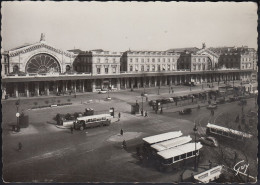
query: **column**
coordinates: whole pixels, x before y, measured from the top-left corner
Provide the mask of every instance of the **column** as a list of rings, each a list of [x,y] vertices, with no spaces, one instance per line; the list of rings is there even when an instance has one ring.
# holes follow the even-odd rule
[[[117,90],[120,90],[120,78],[117,78]]]
[[[94,78],[92,82],[91,81],[92,88],[92,92],[96,92],[96,80]]]
[[[82,92],[82,80],[79,80],[79,92]]]
[[[178,78],[177,79],[178,76],[173,77],[175,78],[175,85],[177,85],[178,81],[177,82]]]
[[[131,80],[131,89],[133,89],[134,85],[134,79],[133,78],[129,79]]]
[[[167,80],[168,76],[166,76],[165,79],[165,83],[164,83],[166,87],[167,85]]]
[[[35,95],[38,96],[39,96],[39,82],[35,82]]]
[[[156,88],[157,86],[157,77],[158,76],[154,77],[154,84]]]
[[[140,86],[140,78],[137,78],[137,87],[139,90]]]
[[[148,77],[148,87],[151,87],[151,77]]]
[[[129,78],[124,79],[127,81],[125,81],[126,83],[127,88],[131,88],[130,85],[130,80],[132,79]]]
[[[169,85],[172,86],[172,76],[169,76]]]
[[[160,76],[159,81],[160,86],[162,86],[162,76],[161,78]]]
[[[49,95],[49,82],[45,82],[44,86],[45,88],[45,92],[48,97]]]
[[[29,97],[29,91],[28,86],[28,82],[25,82],[25,93],[26,97]]]
[[[124,78],[124,88],[127,89],[127,78]]]
[[[5,99],[6,91],[6,84],[2,83],[2,99]]]
[[[75,93],[77,89],[76,84],[76,80],[72,82],[74,82],[74,91]]]
[[[18,87],[17,83],[14,83],[14,97],[18,98],[16,97],[20,96],[18,94]]]
[[[85,88],[84,84],[85,80],[82,80],[82,92],[85,92]]]

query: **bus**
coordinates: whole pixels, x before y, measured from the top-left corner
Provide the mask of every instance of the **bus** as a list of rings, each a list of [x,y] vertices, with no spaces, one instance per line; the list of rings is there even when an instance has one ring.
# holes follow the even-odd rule
[[[238,140],[243,141],[243,140],[252,138],[252,135],[247,133],[235,130],[220,126],[208,123],[207,125],[206,132],[208,135],[221,136],[219,137],[229,138],[234,140]]]
[[[158,143],[151,145],[151,147],[155,153],[165,150],[175,147],[188,143],[193,139],[191,138],[189,134],[188,136],[184,136],[175,138],[170,140]]]
[[[193,177],[195,181],[195,182],[202,183],[208,183],[212,181],[214,181],[218,179],[222,173],[222,170],[223,166],[221,165],[214,167],[210,169],[198,174]]]
[[[169,132],[157,135],[147,137],[143,138],[144,144],[146,146],[151,146],[153,144],[168,140],[176,138],[182,136],[182,132],[180,131],[177,131],[173,132]]]
[[[109,114],[101,114],[99,115],[95,115],[80,117],[77,118],[74,124],[74,128],[76,129],[83,130],[87,128],[90,128],[100,126],[106,126],[110,125],[111,121],[111,120],[113,117]]]
[[[202,147],[202,144],[199,142],[193,143],[195,142],[191,143],[187,143],[183,145],[178,146],[170,149],[161,151],[157,153],[158,155],[158,160],[157,160],[159,163],[160,169],[164,169],[170,167],[179,167],[183,165],[182,161],[183,162],[187,163],[193,161],[194,161],[194,157],[199,155],[199,151]]]

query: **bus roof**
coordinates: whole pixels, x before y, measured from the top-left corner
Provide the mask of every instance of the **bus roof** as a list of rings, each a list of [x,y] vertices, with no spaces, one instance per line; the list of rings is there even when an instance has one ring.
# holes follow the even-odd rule
[[[194,151],[195,151],[195,143],[189,143],[182,145],[166,150],[162,151],[157,153],[158,155],[165,159],[169,159],[174,157],[177,156],[187,153]],[[202,146],[200,142],[197,142],[196,145],[196,150],[198,150],[202,148]]]
[[[217,130],[221,130],[223,131],[232,133],[237,135],[242,136],[246,138],[251,138],[252,136],[253,135],[249,134],[239,131],[235,130],[220,126],[208,123],[207,126],[207,127],[216,129]]]
[[[78,117],[77,120],[83,120],[97,118],[107,117],[111,117],[111,115],[109,114],[98,114],[100,115],[95,115],[80,117]]]
[[[157,135],[147,137],[143,138],[144,141],[150,144],[152,144],[164,141],[178,137],[182,135],[182,132],[180,131],[176,131],[174,132],[169,132]]]
[[[158,143],[152,145],[151,147],[155,149],[155,150],[159,152],[164,150],[168,149],[181,145],[185,144],[191,141],[193,139],[188,135],[189,136],[184,136],[173,139]]]

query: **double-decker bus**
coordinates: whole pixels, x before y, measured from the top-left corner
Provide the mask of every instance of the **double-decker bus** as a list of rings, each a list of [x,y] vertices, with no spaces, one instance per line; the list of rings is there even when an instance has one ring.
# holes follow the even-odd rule
[[[112,117],[110,114],[99,114],[101,115],[96,115],[80,117],[77,118],[74,124],[74,128],[76,129],[83,130],[87,128],[90,128],[100,126],[105,126],[110,125]]]
[[[163,151],[157,153],[158,157],[158,159],[157,161],[161,170],[171,167],[175,167],[177,168],[183,165],[184,164],[180,162],[184,162],[187,163],[195,160],[193,159],[195,156],[199,156],[199,151],[202,147],[202,144],[199,142],[196,143],[189,143],[172,148],[167,150],[163,150]]]
[[[228,138],[234,140],[239,140],[241,141],[252,138],[252,135],[247,133],[231,129],[217,125],[212,124],[208,123],[207,126],[206,132],[208,135],[212,135],[217,136],[221,138]]]
[[[151,145],[151,149],[152,148],[154,153],[155,153],[165,150],[172,148],[188,143],[193,139],[188,135],[189,136],[184,136],[175,138],[173,139],[158,143]]]

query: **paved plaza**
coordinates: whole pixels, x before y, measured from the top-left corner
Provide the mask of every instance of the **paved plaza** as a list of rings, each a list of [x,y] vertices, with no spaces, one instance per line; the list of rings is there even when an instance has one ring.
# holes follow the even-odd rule
[[[199,101],[195,104],[186,104],[178,106],[164,106],[162,114],[156,114],[143,98],[143,103],[144,110],[148,111],[148,117],[144,117],[139,114],[134,115],[130,114],[131,110],[131,105],[137,102],[141,104],[142,98],[140,94],[145,90],[143,89],[138,89],[133,91],[110,92],[111,101],[106,101],[107,94],[88,93],[75,96],[46,97],[26,99],[20,99],[20,105],[19,110],[29,116],[30,123],[28,128],[22,128],[19,133],[11,131],[11,125],[16,123],[15,111],[16,113],[15,100],[7,100],[2,102],[3,110],[3,179],[7,182],[178,182],[189,179],[194,171],[192,164],[176,170],[163,172],[159,171],[150,164],[140,162],[136,155],[136,147],[142,145],[142,138],[153,135],[173,131],[182,131],[183,135],[191,135],[194,141],[194,131],[193,133],[194,122],[198,127],[198,137],[205,135],[205,127],[208,122],[219,124],[223,122],[222,118],[223,114],[229,112],[234,118],[237,113],[241,112],[241,107],[235,102],[219,105],[213,117],[209,110],[204,107],[207,103]],[[108,113],[111,107],[115,107],[115,115],[110,126],[93,128],[81,131],[75,130],[72,135],[69,129],[58,127],[53,119],[57,113],[67,113],[82,112],[87,108],[94,108],[95,114],[102,113]],[[217,84],[214,84],[214,88],[203,88],[200,86],[194,86],[190,92],[190,87],[182,86],[174,87],[175,91],[173,94],[168,92],[169,88],[165,87],[161,88],[158,96],[158,88],[145,89],[147,94],[149,100],[158,99],[164,97],[169,97],[204,91],[212,89],[217,89]],[[209,168],[209,160],[215,164],[220,164],[217,155],[219,148],[215,148],[205,145],[201,151],[201,157],[199,165],[199,172],[204,171]],[[30,109],[36,105],[44,105],[46,101],[53,102],[60,100],[61,103],[68,102],[68,98],[72,104],[62,107],[58,107],[39,109]],[[256,145],[254,150],[251,151],[251,155],[247,156],[250,164],[249,168],[251,176],[256,176]],[[233,153],[229,155],[228,152],[237,151],[240,159],[243,159],[243,154],[240,150],[229,145],[221,144],[231,159],[233,157]],[[244,109],[245,112],[252,110],[256,110],[255,99],[251,98]],[[179,115],[178,111],[185,107],[192,107],[192,115]],[[122,149],[121,144],[124,139],[127,144],[127,150]],[[22,143],[22,150],[18,152],[18,142]],[[123,136],[119,135],[121,129],[125,130]],[[117,117],[119,112],[121,113],[121,118],[119,122]],[[200,109],[196,108],[198,104],[202,105]],[[257,134],[253,139],[257,141]],[[258,142],[251,142],[254,145]]]

